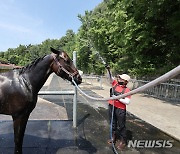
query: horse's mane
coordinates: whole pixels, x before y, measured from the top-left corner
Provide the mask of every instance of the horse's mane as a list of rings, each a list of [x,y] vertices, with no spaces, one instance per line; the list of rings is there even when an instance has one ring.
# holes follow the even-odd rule
[[[21,74],[28,70],[30,70],[34,67],[41,61],[43,60],[45,56],[38,58],[33,61],[29,64],[19,69],[19,74]]]

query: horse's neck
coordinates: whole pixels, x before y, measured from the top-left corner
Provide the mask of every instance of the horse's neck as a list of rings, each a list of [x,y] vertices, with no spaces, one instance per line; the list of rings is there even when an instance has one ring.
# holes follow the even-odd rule
[[[46,56],[43,60],[38,63],[27,75],[28,77],[28,79],[32,87],[32,91],[37,94],[42,87],[48,78],[49,76],[52,72],[50,66],[52,62],[52,60],[51,56]]]

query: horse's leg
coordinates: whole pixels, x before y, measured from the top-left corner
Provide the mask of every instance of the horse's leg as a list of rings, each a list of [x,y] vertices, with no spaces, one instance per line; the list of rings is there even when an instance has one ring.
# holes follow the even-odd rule
[[[22,154],[22,146],[23,142],[24,134],[26,127],[27,122],[29,117],[29,114],[25,114],[27,115],[13,116],[12,115],[14,127],[14,139],[15,145],[14,154]]]

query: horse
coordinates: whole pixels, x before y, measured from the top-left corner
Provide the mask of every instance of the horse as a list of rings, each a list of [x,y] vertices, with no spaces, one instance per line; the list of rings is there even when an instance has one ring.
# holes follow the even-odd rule
[[[38,93],[48,78],[50,74],[54,72],[58,76],[62,78],[71,82],[73,80],[78,84],[82,83],[82,79],[76,67],[74,66],[72,61],[66,52],[61,50],[57,50],[53,48],[50,48],[52,53],[43,57],[37,59],[27,66],[9,71],[8,72],[0,73],[0,114],[11,115],[13,120],[14,136],[14,141],[15,145],[14,152],[16,154],[22,154],[22,148],[24,135],[28,119],[32,110],[36,107]]]

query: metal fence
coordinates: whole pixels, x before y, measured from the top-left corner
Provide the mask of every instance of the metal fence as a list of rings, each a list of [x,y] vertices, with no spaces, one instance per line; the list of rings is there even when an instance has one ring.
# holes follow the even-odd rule
[[[102,77],[100,76],[95,76],[83,75],[82,78],[83,76],[83,81],[87,83],[89,80],[89,82],[91,85],[95,82],[98,82],[98,84],[101,90],[102,88]]]
[[[158,85],[148,89],[143,92],[144,93],[161,99],[165,99],[175,101],[180,101],[180,85],[178,84],[162,83]],[[131,80],[132,84],[133,82],[133,88],[131,89],[135,89],[148,83],[150,81],[136,80]]]

